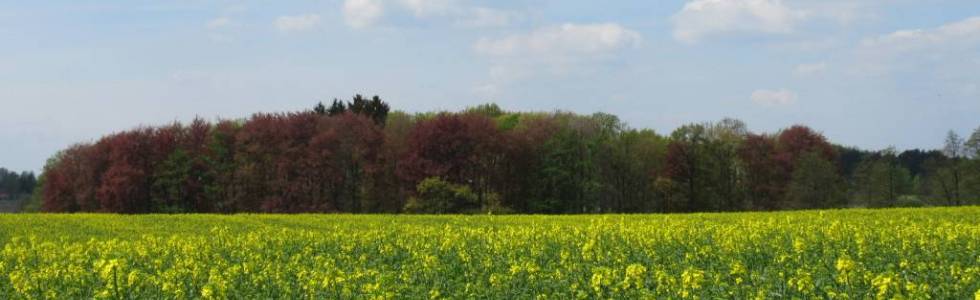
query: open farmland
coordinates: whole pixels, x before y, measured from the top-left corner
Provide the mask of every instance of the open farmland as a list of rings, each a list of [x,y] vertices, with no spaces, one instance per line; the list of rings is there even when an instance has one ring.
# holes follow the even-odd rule
[[[581,298],[823,298],[844,299],[889,298],[980,299],[980,207],[672,215],[481,216],[261,215],[0,215],[0,299],[69,298],[300,298],[535,298],[558,299]]]

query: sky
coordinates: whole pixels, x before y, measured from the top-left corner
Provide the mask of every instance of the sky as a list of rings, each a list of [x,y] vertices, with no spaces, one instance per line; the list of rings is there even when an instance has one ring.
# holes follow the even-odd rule
[[[143,125],[158,125],[194,119],[243,118],[253,113],[307,110],[318,102],[360,94],[381,96],[396,109],[412,112],[459,109],[492,101],[509,110],[601,112],[614,113],[634,128],[651,128],[664,135],[683,124],[738,117],[755,132],[772,132],[796,124],[805,124],[823,133],[833,142],[869,149],[940,148],[949,129],[965,136],[980,125],[980,6],[973,0],[807,0],[660,0],[656,1],[508,0],[484,1],[441,0],[227,1],[0,1],[0,168],[40,171],[48,157],[74,143],[93,141],[104,135]]]

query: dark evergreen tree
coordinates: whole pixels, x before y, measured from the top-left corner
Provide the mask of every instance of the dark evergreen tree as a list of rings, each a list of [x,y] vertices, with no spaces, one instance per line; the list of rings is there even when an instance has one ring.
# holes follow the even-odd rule
[[[369,101],[365,99],[362,95],[356,94],[352,99],[347,105],[348,110],[355,114],[361,114],[363,115],[367,113]]]
[[[386,123],[387,116],[390,110],[390,108],[388,104],[381,100],[379,96],[376,95],[372,97],[372,99],[367,105],[367,116],[371,118],[376,124],[383,125]]]
[[[334,99],[331,105],[327,111],[328,116],[333,116],[337,115],[342,114],[347,111],[347,107],[345,106],[344,102],[337,99]]]
[[[934,150],[927,151],[918,149],[913,149],[904,151],[897,156],[898,163],[910,171],[911,175],[915,177],[922,175],[926,170],[925,162],[929,160],[929,159],[940,160],[944,157],[942,151]]]
[[[325,115],[327,112],[327,110],[325,106],[322,102],[317,102],[319,103],[315,106],[313,111],[317,114],[320,115]]]

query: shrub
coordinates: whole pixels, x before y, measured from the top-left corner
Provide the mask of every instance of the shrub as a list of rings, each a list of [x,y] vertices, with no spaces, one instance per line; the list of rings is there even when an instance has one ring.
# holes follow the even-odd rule
[[[404,210],[411,213],[437,214],[444,213],[458,213],[479,208],[479,202],[477,197],[468,186],[455,184],[446,181],[438,177],[430,177],[421,181],[416,188],[416,196],[410,198],[406,204]]]

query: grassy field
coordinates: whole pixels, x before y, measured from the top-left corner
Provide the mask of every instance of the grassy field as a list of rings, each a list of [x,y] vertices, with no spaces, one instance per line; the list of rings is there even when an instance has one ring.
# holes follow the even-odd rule
[[[479,299],[526,298],[667,298],[682,299],[821,298],[846,299],[889,298],[980,299],[980,207],[674,215],[501,216],[213,215],[0,215],[0,299],[43,298],[178,299],[191,298],[345,298],[456,298]]]

